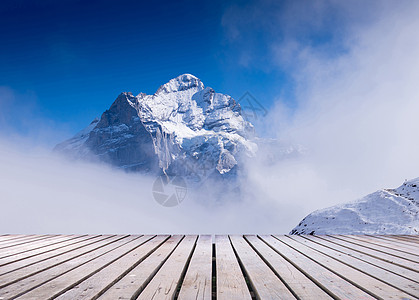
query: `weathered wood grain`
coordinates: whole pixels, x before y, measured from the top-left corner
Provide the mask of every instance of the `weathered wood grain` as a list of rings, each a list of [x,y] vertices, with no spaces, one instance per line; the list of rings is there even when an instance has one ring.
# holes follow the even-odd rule
[[[329,236],[315,236],[316,240],[324,240],[330,242],[337,245],[341,245],[349,249],[354,250],[360,253],[364,253],[375,258],[406,268],[414,272],[419,272],[419,264],[387,253],[373,248],[360,245],[355,242],[348,241],[341,238],[337,238]],[[307,238],[309,236],[304,236]]]
[[[355,243],[359,245],[380,251],[400,258],[406,260],[419,264],[418,256],[402,251],[398,249],[391,248],[380,244],[369,242],[368,240],[364,240],[356,238],[352,236],[344,236],[341,235],[337,236],[330,236],[332,237]]]
[[[375,299],[374,297],[350,283],[319,263],[322,262],[307,256],[281,242],[277,239],[271,236],[261,236],[264,241],[275,249],[280,254],[313,281],[320,286],[336,299]]]
[[[359,271],[366,273],[370,276],[376,279],[381,281],[415,297],[419,297],[419,284],[415,281],[402,277],[394,273],[382,268],[378,267],[377,266],[361,260],[355,257],[351,256],[346,253],[337,251],[336,249],[331,249],[327,247],[313,242],[302,237],[296,236],[290,237],[290,238],[301,243],[310,248],[330,257],[338,261]]]
[[[14,248],[16,247],[2,249],[5,250],[0,252],[0,259],[5,258],[18,254],[24,254],[30,251],[35,250],[41,249],[45,247],[58,244],[67,241],[72,240],[77,238],[77,236],[59,236],[57,237],[52,238],[45,240],[38,241],[31,243],[25,243],[24,245],[20,245],[18,249]]]
[[[53,270],[57,270],[59,265],[63,264],[68,265],[73,265],[77,263],[77,260],[72,260],[78,258],[84,255],[89,255],[93,258],[93,254],[89,252],[97,250],[114,242],[121,239],[122,237],[114,236],[109,239],[105,238],[101,239],[99,243],[91,245],[70,253],[68,253],[62,256],[53,258],[54,259],[38,262],[37,264],[33,264],[19,268],[10,272],[7,272],[0,275],[0,288],[11,284],[45,271],[57,267]],[[41,275],[45,277],[45,272]],[[110,249],[115,246],[110,246],[109,249]],[[60,267],[65,269],[68,267]]]
[[[417,261],[419,258],[419,253],[417,253],[417,248],[413,246],[412,247],[405,245],[396,242],[383,239],[378,237],[370,236],[349,235],[348,237],[358,240],[362,240],[375,245],[380,245],[389,249],[395,250],[400,252],[409,254],[416,257],[415,258]]]
[[[123,237],[115,237],[111,242],[90,251],[65,262],[43,270],[25,276],[17,279],[13,278],[12,281],[4,285],[7,286],[0,288],[0,296],[7,298],[10,297],[16,297],[43,285],[42,291],[47,294],[50,293],[50,286],[46,283],[87,263],[101,258],[102,256],[127,244],[138,238],[137,236],[125,236]],[[86,274],[79,273],[83,276]],[[33,298],[37,300],[41,298]],[[130,245],[127,247],[131,247],[131,243]],[[4,276],[8,276],[8,274]]]
[[[393,239],[383,236],[375,236],[367,235],[363,238],[369,238],[375,242],[382,243],[386,244],[387,245],[392,248],[399,249],[408,252],[417,256],[419,256],[418,248],[415,242],[414,244],[408,242],[395,239]]]
[[[319,252],[300,243],[286,236],[276,236],[277,239],[291,247],[292,247],[302,254],[318,262],[326,268],[365,291],[367,291],[376,298],[388,299],[401,298],[411,298],[412,296],[387,284],[348,265],[336,259]]]
[[[391,239],[397,241],[401,241],[406,242],[410,244],[414,244],[416,247],[419,242],[419,240],[415,238],[403,236],[396,236],[390,235],[392,236],[381,236],[379,237],[383,237]]]
[[[194,252],[181,287],[180,293],[178,299],[182,299],[186,300],[191,299],[209,300],[212,299],[212,237],[209,235],[201,235],[198,240],[196,248]]]
[[[2,244],[4,242],[14,240],[29,238],[34,236],[36,235],[3,235],[1,236],[0,237],[0,244]]]
[[[183,274],[186,269],[186,265],[191,255],[197,239],[197,236],[191,235],[193,236],[187,236],[183,239],[160,269],[141,293],[137,299],[142,299],[146,300],[153,299],[174,299],[177,287]]]
[[[130,271],[139,264],[150,254],[166,240],[170,237],[168,236],[159,235],[148,241],[132,251],[123,256],[104,268],[87,279],[83,281],[60,296],[55,299],[74,299],[72,300],[94,299],[98,298],[107,289],[113,285],[122,278]]]
[[[244,269],[248,276],[254,291],[258,298],[263,299],[295,299],[294,295],[290,291],[269,267],[250,246],[242,236],[231,236],[230,238],[239,260],[242,264]]]
[[[140,293],[151,280],[157,272],[166,261],[169,256],[179,244],[183,237],[184,236],[176,235],[171,237],[162,245],[141,263],[128,273],[100,296],[99,299],[136,299]]]
[[[0,276],[7,273],[50,259],[54,258],[68,252],[99,241],[110,237],[112,236],[84,236],[79,239],[70,241],[64,242],[59,245],[55,245],[50,247],[46,247],[42,249],[33,250],[29,252],[13,255],[6,258],[0,259]],[[58,258],[58,262],[63,261],[62,257]]]
[[[211,236],[157,235],[6,235],[0,235],[0,299],[43,299],[77,300],[86,299],[114,300],[119,299],[195,299],[208,300],[216,298],[220,300],[250,299],[419,299],[419,237],[408,235],[342,235],[296,236],[216,235],[214,243]]]
[[[215,236],[216,254],[216,275],[217,299],[230,299],[232,300],[251,299],[251,295],[244,278],[230,242],[228,236]]]
[[[38,241],[49,239],[53,239],[54,237],[58,237],[58,235],[43,235],[39,236],[32,236],[27,238],[23,238],[23,239],[6,242],[1,245],[0,246],[0,256],[3,251],[8,251],[9,249],[10,248],[15,247],[14,249],[18,248],[17,247],[25,244],[28,245],[32,244]]]
[[[38,286],[25,293],[22,297],[22,299],[54,299],[68,290],[79,284],[120,258],[129,253],[153,237],[151,236],[130,236],[122,240],[118,241],[114,243],[123,243],[99,256],[61,274],[45,282],[39,288]]]
[[[412,271],[412,270],[384,260],[379,259],[374,256],[371,256],[365,253],[359,252],[353,249],[348,248],[331,242],[327,240],[316,238],[312,236],[304,236],[304,238],[334,250],[344,253],[352,257],[357,258],[365,262],[369,263],[373,265],[389,271],[400,276],[404,277],[419,283],[419,276],[418,272]]]
[[[289,287],[299,299],[333,299],[329,295],[310,279],[270,247],[256,236],[245,236],[245,237],[255,249],[257,252],[275,272]]]

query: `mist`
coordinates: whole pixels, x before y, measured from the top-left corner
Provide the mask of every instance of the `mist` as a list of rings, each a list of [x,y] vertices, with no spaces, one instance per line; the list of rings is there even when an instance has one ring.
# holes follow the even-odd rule
[[[113,169],[104,165],[70,161],[41,148],[26,152],[24,148],[2,141],[0,149],[1,178],[0,197],[2,204],[2,218],[0,218],[0,227],[2,232],[13,233],[158,233],[236,233],[245,232],[254,233],[284,226],[282,219],[274,222],[275,215],[266,204],[244,200],[232,199],[222,204],[208,197],[188,186],[187,197],[176,207],[164,207],[154,200],[152,192],[153,183],[156,177],[130,173]]]
[[[419,140],[417,136],[419,105],[419,34],[419,3],[411,1],[402,1],[402,5],[370,5],[365,11],[374,13],[370,20],[357,12],[362,10],[332,1],[343,21],[331,42],[345,50],[333,56],[321,46],[308,44],[292,37],[301,30],[297,21],[310,25],[326,13],[318,1],[312,17],[306,12],[296,21],[289,20],[279,40],[273,39],[268,43],[270,68],[283,68],[293,76],[295,84],[295,107],[289,107],[283,95],[279,95],[259,131],[278,140],[280,146],[260,146],[258,157],[246,160],[244,176],[240,178],[241,194],[227,193],[222,197],[228,201],[220,201],[189,187],[184,202],[172,208],[162,206],[153,199],[152,188],[155,177],[122,172],[103,165],[73,162],[53,154],[44,139],[17,138],[13,132],[3,133],[0,142],[0,198],[2,210],[0,228],[3,233],[198,233],[288,233],[305,216],[314,210],[357,199],[378,189],[398,187],[404,180],[419,177]],[[285,146],[300,150],[298,155],[282,155]],[[235,37],[243,27],[226,24]],[[226,14],[244,14],[233,7]],[[277,29],[262,23],[273,35]],[[278,18],[277,26],[283,24],[284,19]],[[246,63],[252,65],[252,59]]]

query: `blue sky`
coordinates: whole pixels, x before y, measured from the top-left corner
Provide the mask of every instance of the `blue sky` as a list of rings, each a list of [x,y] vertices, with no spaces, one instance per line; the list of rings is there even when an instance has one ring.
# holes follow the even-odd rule
[[[331,57],[346,52],[340,37],[344,32],[346,18],[351,18],[349,10],[329,1],[188,1],[133,1],[129,0],[109,1],[91,1],[68,0],[57,1],[5,0],[0,6],[0,85],[5,93],[0,93],[0,107],[3,112],[3,129],[9,126],[19,134],[28,134],[41,123],[46,127],[62,128],[65,134],[73,134],[107,109],[121,91],[154,93],[160,85],[183,73],[192,73],[219,92],[228,93],[238,100],[247,90],[269,110],[278,98],[291,108],[295,106],[294,99],[296,84],[293,71],[298,65],[296,58],[303,46],[318,49]],[[26,115],[36,122],[22,121]],[[54,143],[60,140],[60,135],[52,137]]]

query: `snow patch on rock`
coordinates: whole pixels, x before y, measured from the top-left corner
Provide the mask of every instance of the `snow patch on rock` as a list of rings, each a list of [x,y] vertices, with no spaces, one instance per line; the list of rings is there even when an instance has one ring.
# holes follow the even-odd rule
[[[187,176],[200,170],[190,170],[196,166],[205,166],[205,173],[214,172],[225,175],[238,165],[242,155],[249,156],[254,156],[257,150],[257,146],[252,140],[254,136],[253,126],[242,117],[240,105],[231,96],[215,92],[212,88],[207,87],[196,77],[190,74],[183,74],[163,85],[152,95],[141,93],[134,97],[131,93],[122,93],[102,116],[100,120],[69,140],[57,145],[56,149],[72,152],[74,156],[82,158],[86,157],[88,153],[112,164],[119,167],[147,165],[147,171],[151,170],[155,162],[148,162],[149,156],[145,151],[152,152],[157,162],[158,168],[166,174],[183,175]],[[151,144],[152,151],[143,144]],[[133,152],[142,152],[138,155],[131,155]]]

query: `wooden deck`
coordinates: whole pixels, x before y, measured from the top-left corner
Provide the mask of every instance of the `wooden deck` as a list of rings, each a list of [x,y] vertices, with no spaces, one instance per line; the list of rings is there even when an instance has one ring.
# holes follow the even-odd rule
[[[0,235],[0,299],[156,299],[312,299],[419,299],[419,236],[247,236],[143,235]]]

